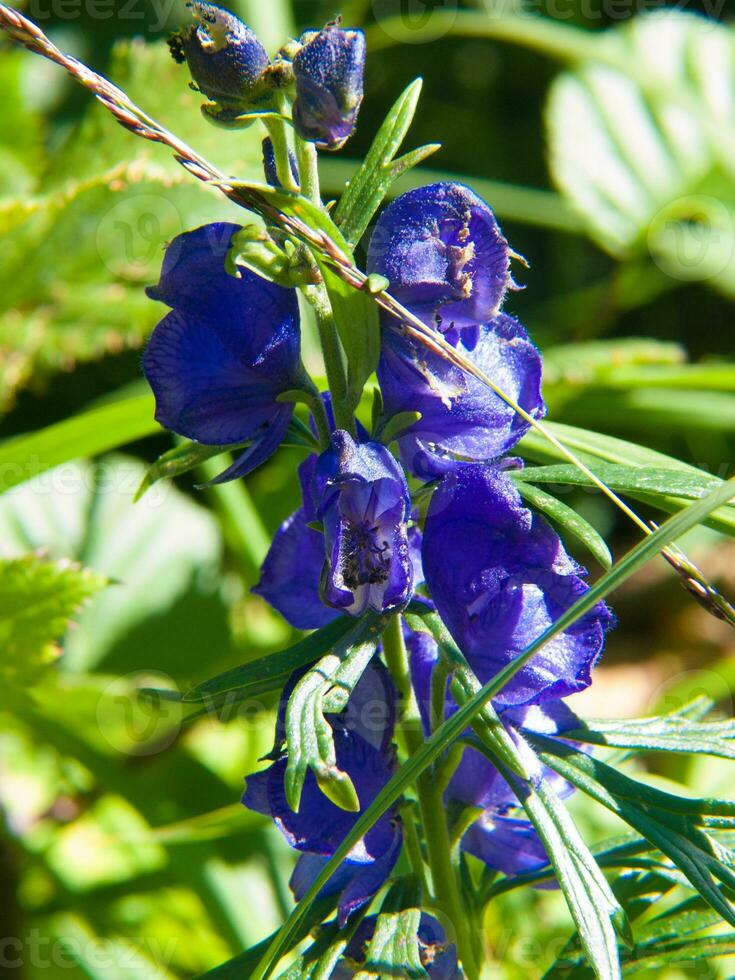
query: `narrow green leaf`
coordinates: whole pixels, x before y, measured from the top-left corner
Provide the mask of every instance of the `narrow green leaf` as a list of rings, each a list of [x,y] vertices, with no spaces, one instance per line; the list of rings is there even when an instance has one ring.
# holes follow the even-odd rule
[[[194,687],[184,695],[184,701],[190,703],[215,703],[224,696],[233,702],[282,688],[290,675],[296,670],[312,664],[341,641],[354,626],[354,620],[344,615],[306,637],[284,651],[272,654],[231,669]]]
[[[612,556],[606,543],[600,534],[579,514],[573,509],[539,488],[520,479],[515,479],[516,486],[522,497],[538,510],[545,514],[565,531],[578,539],[590,552],[598,563],[607,571],[612,567]],[[579,472],[575,467],[571,467],[575,472]]]
[[[312,770],[323,793],[340,808],[357,813],[361,806],[350,776],[338,767],[332,729],[325,715],[344,710],[354,689],[376,651],[380,629],[376,625],[374,617],[367,616],[358,622],[348,634],[335,645],[333,652],[324,657],[298,681],[288,701],[285,722],[288,761],[285,777],[286,799],[292,809],[297,812],[307,771]]]
[[[443,723],[399,769],[370,805],[360,816],[289,918],[279,931],[253,973],[253,980],[263,980],[286,951],[292,947],[293,940],[316,897],[341,864],[353,846],[400,797],[404,790],[456,740],[482,709],[530,658],[544,645],[575,622],[597,603],[625,581],[649,559],[705,518],[710,512],[728,501],[735,493],[735,479],[670,519],[653,534],[645,538],[596,583],[513,662],[482,688],[474,698]]]
[[[437,146],[423,147],[398,161],[394,159],[411,125],[417,106],[423,84],[421,79],[415,79],[404,91],[389,112],[380,128],[364,161],[347,185],[334,213],[334,218],[348,242],[354,247],[358,243],[381,204],[391,184],[401,173],[420,162],[437,149]]]
[[[154,417],[153,395],[147,394],[114,402],[85,412],[36,432],[11,438],[0,444],[0,494],[5,492],[61,464],[71,460],[95,456],[161,431]]]
[[[173,479],[190,471],[210,459],[238,446],[206,446],[199,443],[187,440],[182,442],[162,455],[152,464],[148,468],[144,478],[135,495],[134,502],[140,500],[150,488],[163,479]]]
[[[421,419],[421,412],[414,412],[408,411],[399,413],[387,420],[378,433],[380,439],[385,445],[389,445],[393,441],[398,438],[411,426]]]
[[[655,751],[702,754],[735,759],[735,721],[694,723],[686,718],[667,717],[608,722],[590,720],[577,730],[565,734],[570,740],[637,751]]]
[[[689,801],[672,797],[669,801],[662,798],[671,796],[636,782],[578,751],[535,734],[529,739],[537,748],[542,761],[584,792],[619,816],[665,854],[679,868],[702,898],[728,922],[735,925],[735,910],[714,881],[715,877],[730,889],[735,889],[735,855],[727,852],[719,845],[686,814],[688,804],[693,810],[707,803],[707,810],[730,809],[735,805],[716,801]],[[655,801],[662,801],[668,809],[660,809]],[[617,795],[621,789],[625,796]]]

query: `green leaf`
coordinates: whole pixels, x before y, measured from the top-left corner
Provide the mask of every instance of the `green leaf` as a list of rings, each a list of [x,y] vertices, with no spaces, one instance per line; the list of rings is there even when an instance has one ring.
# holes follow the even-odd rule
[[[80,458],[95,456],[158,432],[160,427],[153,417],[154,407],[152,395],[145,395],[123,399],[98,408],[94,408],[36,432],[15,437],[0,444],[0,494],[5,492],[63,463]]]
[[[364,161],[355,174],[351,177],[334,213],[334,219],[349,243],[354,247],[359,242],[386,195],[391,185],[401,174],[421,162],[438,149],[439,145],[429,145],[418,149],[395,161],[395,157],[411,125],[418,103],[423,82],[419,77],[406,88],[389,112],[379,130]]]
[[[292,672],[313,663],[342,641],[355,624],[351,617],[343,616],[314,632],[287,649],[233,668],[192,688],[184,695],[183,700],[188,703],[201,703],[215,705],[223,698],[232,703],[282,688]]]
[[[597,582],[511,664],[497,675],[469,702],[443,723],[399,769],[370,805],[358,818],[352,828],[272,942],[253,973],[254,980],[262,980],[291,945],[318,894],[344,860],[354,845],[399,798],[404,791],[459,737],[474,718],[508,681],[540,648],[575,622],[597,603],[625,581],[650,558],[705,518],[710,512],[728,501],[735,492],[735,479],[670,519],[652,535],[645,538]]]
[[[285,729],[288,754],[288,761],[285,777],[286,798],[290,807],[297,812],[307,771],[312,770],[323,793],[340,808],[354,812],[359,812],[360,802],[350,776],[338,767],[332,729],[325,715],[344,711],[350,696],[376,651],[380,629],[371,617],[365,617],[334,647],[334,651],[323,658],[299,680],[290,696],[286,710]]]
[[[648,486],[648,490],[630,489],[628,495],[652,504],[668,512],[677,512],[686,506],[686,497],[665,492],[667,473],[675,471],[679,476],[671,477],[676,487],[687,487],[694,500],[695,487],[711,488],[719,484],[718,478],[682,461],[638,444],[585,429],[560,423],[546,422],[549,431],[571,449],[597,474],[601,461],[643,471],[638,476],[628,475],[634,485],[639,481]],[[524,457],[540,463],[566,461],[561,453],[539,433],[529,432],[519,444],[518,450]],[[735,532],[735,507],[725,506],[708,515],[703,523],[729,534]],[[574,466],[576,474],[572,479],[570,466],[565,465],[553,468],[576,485],[590,485],[586,477]],[[528,472],[534,473],[534,468],[529,468],[519,475],[525,480]],[[618,478],[624,475],[621,470],[613,470],[611,475]],[[651,488],[657,478],[660,491],[654,492]],[[553,471],[551,467],[542,467],[540,475]],[[645,474],[647,470],[656,474],[650,482]],[[692,481],[688,485],[685,478]]]
[[[609,809],[644,836],[679,868],[702,898],[728,922],[735,925],[735,910],[714,881],[715,877],[731,890],[735,888],[735,855],[722,848],[698,824],[704,814],[721,812],[731,816],[735,809],[735,803],[711,800],[688,800],[676,797],[635,781],[577,750],[541,736],[533,735],[528,738],[536,748],[542,761],[590,796]]]
[[[735,207],[732,134],[735,112],[730,96],[735,70],[732,35],[728,27],[711,20],[704,31],[700,17],[672,10],[640,15],[609,31],[598,51],[600,59],[591,58],[556,80],[550,91],[546,114],[552,176],[577,211],[583,216],[594,239],[615,256],[625,258],[650,253],[661,269],[674,279],[707,283],[732,295],[735,288],[735,261],[733,257],[733,218]]]
[[[184,474],[201,465],[208,460],[232,449],[241,448],[237,446],[209,446],[188,440],[182,442],[170,450],[161,455],[154,463],[149,466],[135,496],[135,503],[139,500],[159,481],[163,479],[173,479]]]
[[[226,650],[230,640],[223,605],[218,596],[215,573],[220,568],[221,542],[218,526],[210,513],[170,486],[155,491],[133,506],[133,496],[146,470],[143,464],[132,458],[116,456],[95,463],[73,462],[53,470],[0,498],[0,537],[6,550],[18,556],[42,548],[55,558],[77,560],[118,583],[81,614],[79,627],[67,636],[63,666],[66,671],[97,667],[106,662],[124,663],[126,671],[152,668],[151,651],[155,649],[155,667],[181,671],[184,647],[195,658],[197,676],[202,652],[208,642],[219,644]],[[173,617],[169,611],[180,602],[186,607]]]
[[[516,487],[523,498],[535,508],[545,514],[565,531],[576,538],[586,547],[601,566],[608,571],[612,565],[612,556],[606,543],[600,534],[577,512],[551,495],[521,479],[515,479]],[[523,470],[520,474],[524,476],[526,472],[534,473],[534,470]],[[575,473],[579,473],[576,467],[570,467]]]
[[[35,556],[13,559],[0,559],[0,685],[4,692],[6,686],[17,687],[34,683],[46,665],[53,661],[58,653],[57,641],[63,637],[72,618],[90,598],[108,584],[108,580],[70,561],[51,561]]]
[[[677,716],[665,716],[621,721],[587,720],[579,729],[565,734],[570,740],[643,752],[655,751],[702,754],[735,759],[735,720],[697,723]]]
[[[369,944],[365,965],[355,974],[355,980],[367,980],[371,978],[388,976],[399,977],[406,977],[410,980],[419,980],[428,976],[421,960],[418,932],[421,916],[421,908],[410,908],[397,912],[382,912],[377,918],[374,934]]]

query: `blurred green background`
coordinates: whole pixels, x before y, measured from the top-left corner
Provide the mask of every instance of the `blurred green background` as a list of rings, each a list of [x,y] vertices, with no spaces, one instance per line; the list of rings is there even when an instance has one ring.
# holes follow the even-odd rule
[[[9,647],[0,653],[0,969],[12,977],[184,978],[211,968],[272,931],[291,907],[287,884],[293,859],[276,831],[238,805],[242,777],[271,746],[272,704],[246,704],[212,717],[184,721],[175,702],[150,706],[135,696],[146,685],[178,690],[289,643],[289,629],[249,592],[273,529],[296,506],[298,450],[283,450],[243,486],[197,492],[196,477],[158,486],[133,506],[144,467],[172,444],[162,433],[97,461],[65,465],[0,497],[0,557],[42,553],[78,562],[116,582],[90,600],[63,641],[63,657],[52,667],[25,660]],[[395,98],[415,76],[424,76],[424,94],[409,140],[443,144],[416,181],[461,174],[496,208],[506,236],[531,267],[514,266],[519,286],[507,307],[526,324],[545,353],[551,418],[643,443],[723,477],[733,475],[735,388],[732,315],[735,292],[735,41],[723,3],[696,3],[662,21],[660,3],[581,0],[452,4],[438,0],[345,0],[345,24],[366,26],[371,50],[359,130],[341,154],[323,161],[324,190],[336,196]],[[164,243],[183,230],[217,218],[239,219],[235,208],[201,187],[157,147],[135,140],[57,68],[0,41],[0,439],[31,432],[125,393],[141,392],[140,350],[162,311],[142,291],[157,278]],[[652,564],[616,597],[619,622],[593,689],[576,703],[583,714],[624,716],[673,709],[690,693],[706,692],[731,716],[735,673],[733,633],[689,600],[663,564]],[[34,0],[22,8],[62,47],[109,76],[140,105],[228,172],[259,177],[259,134],[217,131],[202,120],[185,71],[172,64],[162,39],[187,18],[183,3],[145,0]],[[488,912],[488,938],[498,978],[540,977],[570,931],[563,902],[557,894],[523,891],[498,900]],[[321,24],[339,12],[329,0],[242,0],[232,6],[275,52],[287,35]],[[724,763],[655,759],[656,773],[708,796],[733,790]],[[688,537],[688,549],[723,590],[735,591],[735,544],[703,528]],[[576,490],[565,497],[623,554],[637,536],[600,496]],[[574,809],[590,841],[604,838],[616,828],[580,799]],[[708,961],[653,976],[727,977],[735,967]],[[307,337],[307,358],[318,374],[319,360]]]

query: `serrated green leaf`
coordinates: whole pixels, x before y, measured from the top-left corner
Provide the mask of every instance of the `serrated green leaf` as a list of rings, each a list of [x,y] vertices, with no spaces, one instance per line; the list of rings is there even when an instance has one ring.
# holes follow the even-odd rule
[[[565,531],[579,540],[589,551],[600,565],[607,570],[612,567],[612,556],[606,543],[600,534],[576,511],[553,496],[520,479],[515,479],[516,486],[523,499],[548,517]],[[572,467],[578,473],[577,467]]]
[[[63,637],[71,620],[89,599],[108,584],[108,580],[70,561],[51,561],[35,556],[13,559],[0,559],[0,688],[26,686],[33,683],[58,653],[57,641]]]
[[[573,71],[559,76],[550,91],[546,114],[551,170],[555,181],[587,223],[589,231],[602,246],[618,257],[650,253],[661,269],[676,280],[704,282],[731,295],[735,287],[735,266],[733,262],[733,215],[735,211],[731,139],[735,112],[730,96],[735,68],[732,31],[712,19],[703,31],[701,18],[676,9],[641,15],[610,31],[600,55],[612,55],[605,65],[592,56]],[[712,196],[711,187],[720,187],[717,196]]]
[[[587,720],[583,726],[567,734],[571,740],[626,749],[633,751],[658,751],[684,753],[705,754],[735,760],[735,721],[693,722],[684,718],[665,716],[659,717],[619,721]]]
[[[355,976],[355,980],[368,980],[372,978],[388,976],[406,977],[410,980],[419,980],[428,976],[421,961],[418,931],[422,911],[418,908],[410,908],[397,912],[382,912],[377,918],[374,934],[369,945],[365,963]]]
[[[288,761],[285,777],[286,799],[293,810],[297,812],[307,771],[312,770],[323,793],[339,807],[354,812],[360,809],[359,798],[348,774],[339,769],[331,726],[325,716],[330,713],[340,713],[347,705],[350,696],[376,651],[381,627],[372,616],[366,616],[334,647],[334,652],[324,657],[299,680],[289,699],[286,711],[285,727]]]
[[[334,219],[349,243],[354,247],[360,240],[395,179],[411,167],[416,165],[440,147],[434,145],[420,148],[398,160],[394,159],[411,125],[417,106],[423,84],[421,79],[415,79],[404,91],[389,112],[379,130],[364,161],[355,174],[351,177],[334,213]]]

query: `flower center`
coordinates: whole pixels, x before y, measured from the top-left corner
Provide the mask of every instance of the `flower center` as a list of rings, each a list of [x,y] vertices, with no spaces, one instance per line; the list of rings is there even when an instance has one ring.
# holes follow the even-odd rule
[[[380,584],[386,581],[389,574],[390,564],[389,543],[379,537],[379,528],[364,521],[358,524],[348,523],[345,528],[345,545],[343,563],[343,576],[345,584],[352,589],[368,584]]]

